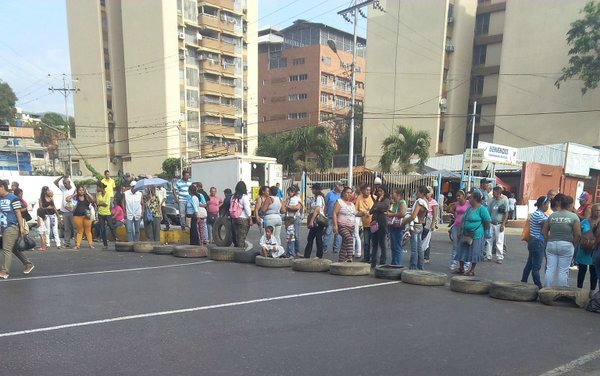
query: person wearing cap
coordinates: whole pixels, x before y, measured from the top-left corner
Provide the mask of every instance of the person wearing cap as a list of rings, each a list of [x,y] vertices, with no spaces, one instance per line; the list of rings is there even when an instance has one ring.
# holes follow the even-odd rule
[[[497,186],[493,188],[493,198],[488,201],[488,209],[491,219],[491,229],[492,237],[486,240],[485,255],[485,261],[492,261],[492,253],[493,247],[496,247],[496,261],[499,265],[503,263],[504,255],[504,233],[506,224],[508,219],[509,209],[509,205],[508,198],[502,194],[502,186]]]
[[[324,252],[326,253],[331,236],[334,235],[334,239],[332,247],[333,253],[337,253],[339,251],[341,243],[341,236],[338,234],[333,234],[333,209],[336,202],[340,199],[343,187],[343,184],[339,181],[334,184],[334,189],[329,191],[325,197],[325,203],[326,215],[328,219],[329,223],[328,227],[325,229],[325,233],[323,237],[323,242]]]
[[[529,273],[532,276],[534,284],[540,289],[543,287],[540,276],[540,270],[544,260],[546,244],[542,231],[544,223],[547,221],[548,217],[545,213],[550,205],[550,202],[546,196],[542,196],[537,199],[535,205],[538,209],[530,215],[529,220],[530,228],[529,232],[528,249],[529,255],[522,274],[521,282],[527,283],[528,281]]]
[[[591,213],[592,203],[591,196],[588,192],[584,191],[579,197],[578,200],[580,204],[579,208],[577,210],[577,214],[580,220],[581,221],[585,219],[589,219],[591,217]]]
[[[143,206],[142,192],[139,191],[135,193],[132,192],[133,187],[138,183],[134,180],[130,182],[129,186],[125,187],[125,191],[123,194],[123,199],[126,222],[127,236],[128,242],[139,241],[140,231],[140,222],[143,215]]]

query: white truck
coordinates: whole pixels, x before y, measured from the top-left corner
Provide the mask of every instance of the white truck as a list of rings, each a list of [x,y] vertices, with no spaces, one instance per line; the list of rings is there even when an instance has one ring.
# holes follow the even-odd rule
[[[200,159],[191,162],[191,171],[192,181],[202,183],[204,188],[208,193],[209,187],[216,187],[219,195],[221,195],[224,189],[229,188],[234,191],[235,185],[240,181],[244,181],[247,186],[248,192],[254,200],[258,187],[265,185],[273,187],[277,183],[282,184],[282,165],[277,163],[275,158],[248,155],[231,155],[221,157],[206,159]]]

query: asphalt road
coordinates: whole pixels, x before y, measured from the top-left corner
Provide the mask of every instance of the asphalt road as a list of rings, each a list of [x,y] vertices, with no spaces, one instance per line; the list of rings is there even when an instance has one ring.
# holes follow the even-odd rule
[[[571,307],[550,307],[537,303],[519,303],[451,292],[447,287],[424,287],[384,281],[370,277],[349,277],[295,272],[289,269],[268,269],[245,264],[84,249],[77,252],[56,250],[29,254],[37,267],[29,277],[21,275],[20,263],[15,259],[11,279],[0,282],[0,375],[332,375],[540,375],[566,364],[562,374],[557,370],[548,375],[568,374],[582,376],[600,374],[600,316]],[[514,235],[508,237],[509,252],[504,264],[484,263],[477,267],[477,275],[491,279],[519,280],[526,255],[525,248]],[[432,260],[426,269],[446,272],[450,245],[445,230],[434,233]],[[250,241],[257,242],[257,230],[251,230]]]

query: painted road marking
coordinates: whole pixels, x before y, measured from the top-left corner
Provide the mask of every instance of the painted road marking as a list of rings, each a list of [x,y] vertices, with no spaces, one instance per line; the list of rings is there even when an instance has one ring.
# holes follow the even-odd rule
[[[558,376],[566,374],[575,370],[585,364],[589,362],[600,358],[600,349],[593,352],[587,354],[581,357],[547,372],[539,376]]]
[[[110,270],[100,271],[87,272],[53,275],[43,276],[25,277],[2,280],[0,282],[6,283],[11,282],[27,280],[49,279],[70,277],[92,275],[105,274],[126,272],[139,271],[151,270],[167,268],[183,267],[188,266],[204,264],[213,262],[211,259],[206,261],[177,264],[135,268]]]
[[[0,338],[5,337],[11,337],[37,333],[44,332],[54,331],[71,328],[104,324],[123,321],[140,319],[152,317],[172,315],[223,308],[246,305],[275,301],[299,298],[303,297],[321,295],[342,292],[397,284],[401,281],[386,282],[335,289],[288,295],[227,303],[173,310],[153,312],[149,313],[125,316],[106,319],[67,324],[12,332],[0,333]]]

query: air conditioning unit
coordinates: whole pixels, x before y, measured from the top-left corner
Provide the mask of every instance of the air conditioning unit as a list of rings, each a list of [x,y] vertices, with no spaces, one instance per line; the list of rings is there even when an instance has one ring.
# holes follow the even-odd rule
[[[448,19],[448,24],[452,24],[454,20],[453,17],[454,16],[449,16]]]
[[[179,55],[179,59],[181,60],[185,60],[186,56],[186,53],[184,52],[180,52]]]
[[[440,109],[440,113],[445,114],[447,111],[447,99],[445,98],[441,98],[440,101],[439,105]]]
[[[179,32],[178,37],[180,40],[184,40],[185,39],[185,35],[184,32]]]
[[[449,40],[446,44],[445,49],[446,52],[453,52],[454,50],[454,46]]]

